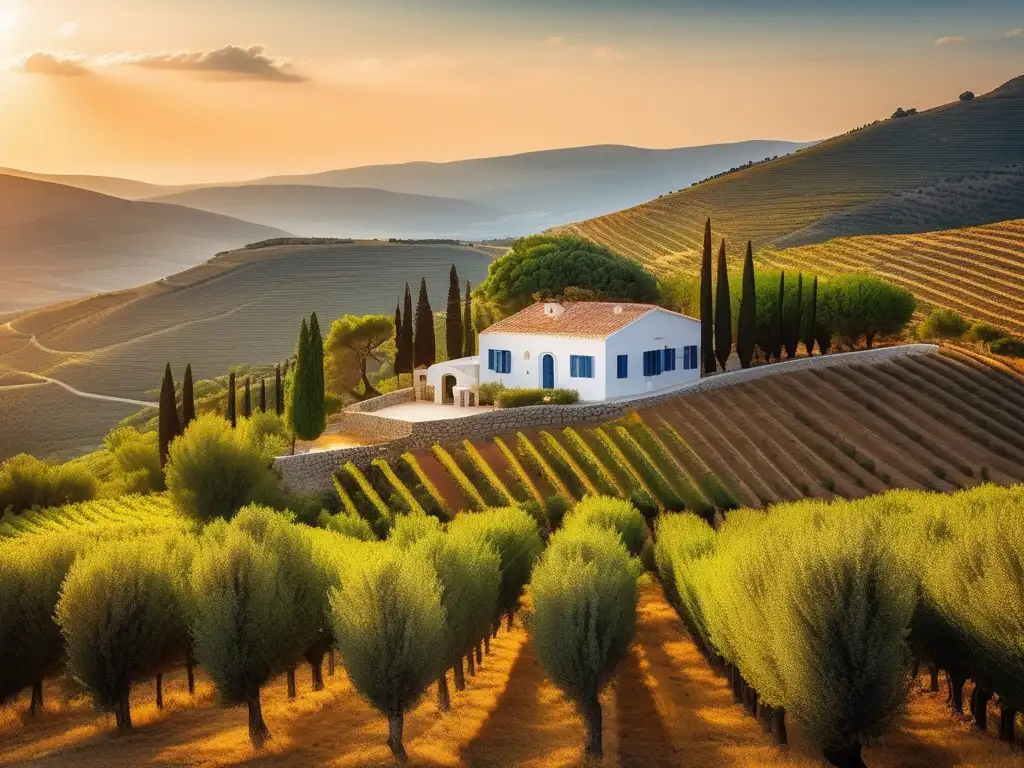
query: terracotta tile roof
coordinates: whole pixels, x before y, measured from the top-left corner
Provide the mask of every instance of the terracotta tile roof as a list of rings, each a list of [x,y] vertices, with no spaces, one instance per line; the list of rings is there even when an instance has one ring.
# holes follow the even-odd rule
[[[553,315],[545,312],[546,303],[539,302],[488,327],[481,334],[498,333],[565,336],[585,338],[605,338],[627,326],[644,315],[662,308],[648,304],[604,302],[561,302],[562,313]]]

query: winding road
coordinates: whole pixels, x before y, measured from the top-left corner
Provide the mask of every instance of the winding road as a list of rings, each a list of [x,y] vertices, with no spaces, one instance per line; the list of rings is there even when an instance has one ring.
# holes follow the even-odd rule
[[[76,396],[87,399],[101,401],[119,403],[146,408],[159,408],[159,403],[81,391],[62,381],[44,375],[23,371],[11,371],[40,380],[40,385],[48,383],[56,385]],[[25,384],[0,386],[0,391],[30,387],[37,385]]]

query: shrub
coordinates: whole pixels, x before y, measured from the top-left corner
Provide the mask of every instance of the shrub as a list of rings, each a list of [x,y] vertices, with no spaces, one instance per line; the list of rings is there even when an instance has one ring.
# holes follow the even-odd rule
[[[110,432],[105,439],[105,446],[114,462],[115,472],[112,481],[113,489],[116,495],[140,494],[163,491],[165,487],[165,479],[160,463],[158,434],[154,432],[141,433],[132,427],[120,427]]]
[[[505,388],[504,384],[500,382],[486,382],[479,385],[478,394],[478,404],[483,405],[494,405],[501,395]]]
[[[193,421],[183,435],[172,441],[166,473],[168,490],[175,506],[194,519],[205,523],[217,517],[228,519],[247,504],[273,502],[280,498],[279,480],[271,467],[274,452],[268,452],[274,441],[259,427],[262,421],[242,420],[238,429],[232,430],[227,421],[215,414],[204,414]]]
[[[959,100],[963,102],[974,100],[975,94],[971,91],[968,90],[959,95]]]
[[[974,342],[981,343],[990,344],[1000,339],[1008,338],[1009,334],[1005,330],[992,324],[980,322],[974,324],[971,328],[968,334],[968,339]]]
[[[405,515],[398,516],[388,535],[387,542],[400,549],[408,549],[422,539],[441,533],[441,525],[439,519],[423,514]]]
[[[62,584],[69,569],[85,543],[75,535],[51,533],[28,540],[0,545],[0,649],[0,706],[27,687],[32,686],[31,709],[33,713],[42,706],[43,680],[59,672],[64,653],[63,639],[54,615]]]
[[[1011,357],[1024,357],[1024,341],[1013,338],[1003,338],[992,342],[989,349],[995,354],[1003,355]]]
[[[573,404],[579,402],[579,396],[577,390],[554,389],[505,388],[500,393],[498,403],[499,408],[514,408],[547,404],[564,405]]]
[[[632,556],[638,556],[649,534],[644,519],[638,510],[628,501],[610,497],[587,497],[575,505],[572,510],[564,519],[563,527],[568,530],[583,526],[605,528],[613,531],[618,535]]]
[[[55,615],[65,641],[68,665],[75,679],[91,696],[99,709],[114,713],[118,731],[132,728],[129,698],[131,683],[158,672],[166,656],[168,646],[184,623],[185,605],[168,572],[165,560],[153,554],[158,541],[146,537],[129,541],[112,541],[100,545],[76,562],[69,571],[56,606]]]
[[[911,292],[872,276],[854,274],[839,276],[824,283],[819,288],[816,316],[819,324],[829,329],[830,333],[844,337],[851,345],[863,336],[869,349],[876,335],[893,335],[903,330],[909,322],[916,307],[916,300]]]
[[[357,560],[340,588],[331,590],[330,601],[335,638],[350,680],[360,695],[389,719],[388,745],[397,759],[404,762],[407,758],[403,743],[404,715],[443,670],[447,651],[445,617],[441,601],[443,592],[434,569],[423,557],[383,544],[374,557]]]
[[[96,496],[96,481],[85,468],[47,463],[26,454],[20,454],[0,464],[0,518],[5,513],[16,514],[32,509],[43,508],[90,500]]]
[[[926,317],[919,327],[919,333],[922,338],[960,338],[969,330],[970,324],[959,314],[949,309],[935,310]]]
[[[641,514],[649,525],[653,523],[660,511],[657,504],[646,491],[639,489],[633,491],[628,498],[630,502]]]
[[[357,511],[370,525],[376,535],[385,539],[394,521],[394,516],[391,510],[383,500],[368,479],[356,465],[349,461],[339,470],[339,476],[347,479],[352,485],[352,494]]]
[[[320,527],[338,534],[360,541],[373,541],[377,540],[368,523],[358,515],[346,512],[334,515],[325,512],[320,515],[318,522]]]
[[[557,530],[562,526],[564,517],[570,508],[570,502],[564,497],[556,494],[548,497],[545,501],[545,509],[546,517],[552,531]]]
[[[289,610],[282,610],[289,591],[283,575],[278,555],[268,543],[260,543],[247,533],[223,524],[204,537],[193,567],[190,584],[194,603],[193,630],[198,660],[213,680],[224,703],[228,705],[246,704],[248,709],[249,738],[254,748],[261,748],[270,735],[262,715],[260,689],[280,668],[281,651],[290,647]]]
[[[599,695],[610,681],[618,664],[625,656],[634,633],[637,608],[637,581],[640,571],[639,562],[630,556],[617,535],[610,530],[581,526],[556,533],[530,580],[531,610],[527,616],[527,624],[539,659],[547,674],[577,708],[585,721],[587,733],[585,751],[587,758],[600,758],[602,754],[602,717]]]

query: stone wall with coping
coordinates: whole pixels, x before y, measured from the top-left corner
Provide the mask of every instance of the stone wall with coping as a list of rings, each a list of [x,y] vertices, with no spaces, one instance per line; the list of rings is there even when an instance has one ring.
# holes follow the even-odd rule
[[[396,405],[407,402],[412,402],[414,398],[413,388],[408,388],[400,389],[371,399],[353,404],[343,409],[341,414],[366,413],[371,413]]]
[[[492,411],[459,418],[420,422],[407,422],[374,415],[372,411],[412,399],[411,390],[402,390],[374,400],[382,400],[408,392],[407,399],[396,398],[383,405],[358,412],[345,412],[344,429],[356,428],[365,436],[391,441],[380,445],[343,448],[324,452],[282,457],[276,460],[275,467],[291,490],[298,493],[316,493],[330,491],[333,487],[332,474],[344,463],[351,461],[358,466],[365,466],[375,458],[401,451],[429,447],[435,443],[454,443],[465,439],[476,440],[527,429],[562,427],[583,423],[615,420],[634,410],[650,407],[675,398],[793,372],[849,365],[878,363],[902,357],[936,354],[939,347],[931,344],[913,344],[798,359],[741,370],[720,373],[665,391],[607,402],[557,406],[543,405]],[[364,407],[374,401],[358,404]]]

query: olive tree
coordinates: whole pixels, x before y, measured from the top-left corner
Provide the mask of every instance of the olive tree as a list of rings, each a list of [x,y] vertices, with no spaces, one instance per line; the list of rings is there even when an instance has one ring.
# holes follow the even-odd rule
[[[626,655],[635,630],[638,597],[637,580],[641,571],[639,561],[631,557],[616,533],[605,528],[581,526],[556,533],[535,570],[530,583],[531,611],[527,613],[527,625],[538,657],[547,674],[580,712],[586,727],[585,754],[589,759],[602,757],[602,714],[599,696],[611,680],[617,665]]]
[[[835,335],[843,337],[852,344],[862,337],[870,349],[876,335],[890,335],[898,333],[907,326],[916,308],[916,300],[911,292],[873,276],[853,274],[840,276],[821,284],[819,288],[817,315],[818,323],[826,327]]]
[[[642,515],[630,501],[612,497],[600,497],[588,496],[576,504],[563,520],[563,528],[570,528],[578,526],[595,526],[609,529],[619,535],[631,555],[638,557],[649,534],[646,523]]]
[[[403,763],[408,759],[403,742],[404,717],[444,668],[447,642],[444,610],[441,603],[443,591],[433,567],[421,556],[385,544],[377,546],[374,557],[361,558],[346,571],[341,587],[331,591],[330,600],[335,639],[350,680],[361,696],[388,718],[389,730],[388,745],[396,758]]]
[[[157,673],[165,662],[172,643],[183,621],[184,607],[168,571],[166,559],[158,554],[164,545],[158,537],[145,537],[134,540],[103,542],[75,562],[65,580],[55,614],[65,642],[68,666],[74,678],[91,696],[99,709],[114,713],[118,731],[132,728],[129,697],[132,683]]]
[[[394,524],[389,532],[387,541],[401,549],[409,548],[425,537],[440,533],[441,529],[440,521],[435,517],[424,514],[397,515]]]
[[[456,689],[464,687],[461,671],[463,658],[488,631],[497,606],[500,583],[500,559],[490,545],[463,532],[445,534],[433,533],[420,538],[414,545],[414,552],[428,561],[437,573],[442,588],[441,603],[444,610],[446,630],[446,644],[445,667],[438,676],[438,705],[443,712],[451,708],[446,672],[447,667],[454,670]]]
[[[225,705],[247,704],[250,741],[255,749],[262,748],[270,734],[262,716],[260,689],[280,667],[283,653],[292,647],[290,613],[286,604],[290,591],[277,553],[268,542],[259,542],[245,531],[222,524],[204,536],[191,573],[194,608],[193,629],[197,658],[213,680]]]
[[[0,706],[31,686],[30,712],[34,715],[43,705],[43,681],[59,672],[64,655],[63,637],[54,616],[62,584],[72,564],[83,548],[84,541],[74,535],[50,533],[44,536],[28,536],[0,545],[0,650]]]

